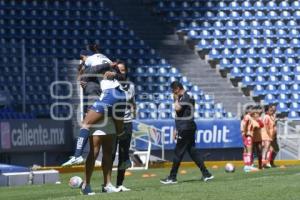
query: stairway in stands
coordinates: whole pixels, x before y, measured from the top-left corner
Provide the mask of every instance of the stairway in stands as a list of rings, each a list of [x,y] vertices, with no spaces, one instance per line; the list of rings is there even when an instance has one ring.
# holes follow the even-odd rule
[[[216,102],[221,102],[226,110],[235,114],[239,112],[237,105],[243,105],[247,103],[253,103],[253,101],[243,95],[238,89],[233,87],[231,83],[227,79],[223,78],[197,55],[182,42],[178,38],[174,30],[170,25],[163,21],[161,17],[157,16],[151,12],[151,6],[145,4],[141,1],[125,0],[112,1],[110,0],[103,0],[106,6],[111,8],[116,14],[118,16],[123,19],[128,26],[142,39],[153,48],[173,66],[179,69],[183,75],[187,76],[192,83],[199,86],[204,92],[213,96]]]

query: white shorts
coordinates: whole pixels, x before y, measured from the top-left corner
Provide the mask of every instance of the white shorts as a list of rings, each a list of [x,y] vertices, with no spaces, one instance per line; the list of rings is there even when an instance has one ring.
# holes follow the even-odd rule
[[[92,129],[91,131],[93,136],[98,136],[107,135],[116,134],[116,131],[114,122],[112,118],[110,117],[109,117],[105,120],[107,123],[102,125],[101,127]],[[99,122],[99,124],[100,124],[104,121],[100,121],[102,122]]]

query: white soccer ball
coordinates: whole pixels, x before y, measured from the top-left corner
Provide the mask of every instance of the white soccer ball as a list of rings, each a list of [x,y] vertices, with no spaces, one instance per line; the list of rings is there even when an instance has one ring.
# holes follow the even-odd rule
[[[229,173],[233,173],[235,170],[235,166],[231,163],[227,163],[225,166],[225,171]]]
[[[78,176],[74,176],[70,178],[69,182],[69,186],[73,189],[79,188],[81,185],[83,181],[81,177]]]

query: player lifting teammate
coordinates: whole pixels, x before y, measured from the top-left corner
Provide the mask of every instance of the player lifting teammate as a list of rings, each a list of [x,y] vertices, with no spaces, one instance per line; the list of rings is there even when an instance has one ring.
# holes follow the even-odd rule
[[[88,57],[82,57],[82,69],[80,69],[81,73],[82,74],[88,77],[91,75],[99,74],[99,78],[103,78],[100,83],[101,93],[100,97],[92,104],[83,120],[77,141],[75,153],[74,154],[69,161],[65,162],[62,166],[68,166],[76,164],[79,164],[83,162],[82,153],[90,135],[89,129],[93,126],[99,121],[103,120],[109,116],[112,116],[115,124],[117,134],[122,134],[123,130],[123,121],[126,103],[125,91],[124,93],[119,82],[120,81],[124,80],[124,77],[115,66],[107,57],[102,54],[98,52],[97,48],[94,48],[94,54]]]

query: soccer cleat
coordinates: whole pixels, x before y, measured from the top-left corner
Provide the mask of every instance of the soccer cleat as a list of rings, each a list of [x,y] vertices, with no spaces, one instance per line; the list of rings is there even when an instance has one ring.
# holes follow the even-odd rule
[[[267,169],[272,168],[271,164],[270,163],[266,163],[268,164],[263,165],[263,168]]]
[[[164,179],[162,179],[159,181],[163,184],[176,184],[177,183],[177,179],[175,178],[168,177]]]
[[[110,183],[108,184],[104,187],[102,188],[102,192],[107,193],[114,193],[122,191],[121,190],[121,188],[117,188]]]
[[[117,168],[120,170],[125,170],[131,167],[132,165],[130,159],[127,160],[121,163],[119,167]]]
[[[253,166],[250,166],[250,167],[251,172],[255,172],[260,170],[259,169]]]
[[[214,179],[214,176],[210,174],[206,176],[201,177],[203,178],[201,179],[205,182],[209,181],[210,180]]]
[[[62,167],[65,167],[75,165],[81,164],[85,161],[84,160],[82,156],[76,157],[72,156],[68,161],[62,164]]]
[[[247,165],[246,166],[245,165],[243,169],[244,171],[245,172],[250,172],[252,170],[250,168],[252,167]]]
[[[248,173],[249,172],[254,172],[259,171],[259,169],[253,166],[244,166],[244,172]]]
[[[272,169],[273,168],[277,168],[278,166],[274,164],[271,164]]]
[[[90,185],[86,185],[83,189],[81,186],[81,191],[79,192],[83,195],[95,195],[95,192],[93,192]]]
[[[118,189],[120,190],[120,192],[124,192],[131,191],[131,189],[125,187],[125,186],[122,185],[117,188]]]

